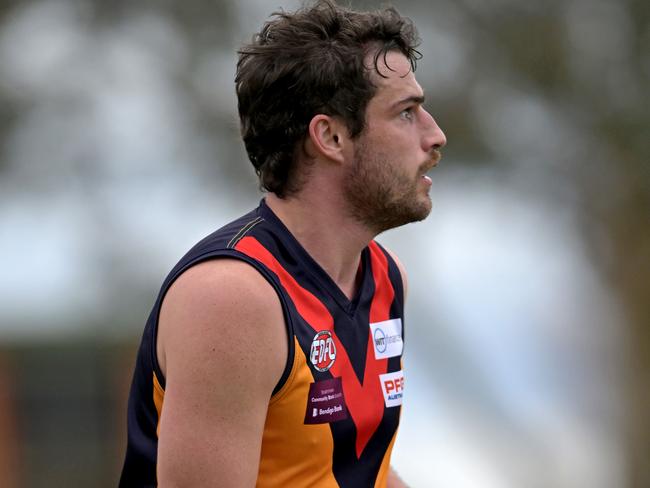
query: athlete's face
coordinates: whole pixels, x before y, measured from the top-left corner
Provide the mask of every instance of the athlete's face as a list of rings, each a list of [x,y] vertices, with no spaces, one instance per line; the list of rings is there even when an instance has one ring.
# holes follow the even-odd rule
[[[391,51],[386,57],[380,56],[379,69],[384,78],[372,70],[372,79],[377,88],[376,94],[369,102],[366,113],[366,127],[354,144],[354,160],[344,181],[344,193],[351,215],[377,233],[411,222],[422,220],[430,213],[432,204],[429,194],[431,179],[424,175],[441,159],[438,149],[446,144],[445,136],[432,117],[423,107],[423,90],[417,82],[406,57],[400,53]],[[373,62],[371,56],[366,60],[369,64]]]

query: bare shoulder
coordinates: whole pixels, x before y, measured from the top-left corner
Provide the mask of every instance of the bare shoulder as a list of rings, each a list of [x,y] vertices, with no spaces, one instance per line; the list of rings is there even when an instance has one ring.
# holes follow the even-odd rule
[[[181,275],[169,289],[162,304],[159,325],[157,348],[162,370],[166,374],[169,349],[182,344],[186,347],[202,347],[214,343],[215,348],[227,346],[235,354],[254,353],[255,346],[266,341],[276,345],[278,359],[284,365],[287,339],[281,305],[276,292],[263,276],[249,264],[237,259],[218,259],[204,262],[192,267]],[[251,345],[246,341],[248,335],[255,335],[260,339]]]
[[[227,303],[231,300],[240,300],[249,299],[254,304],[261,301],[263,305],[270,305],[274,302],[280,303],[273,288],[267,281],[253,266],[239,259],[221,258],[206,261],[192,267],[183,273],[170,288],[165,300],[171,302],[188,299],[212,301],[221,300]],[[239,294],[242,290],[246,290],[245,297]]]
[[[404,291],[404,299],[407,296],[408,284],[406,271],[404,266],[398,257],[395,252],[387,248],[385,249],[395,262],[400,272],[402,280]]]

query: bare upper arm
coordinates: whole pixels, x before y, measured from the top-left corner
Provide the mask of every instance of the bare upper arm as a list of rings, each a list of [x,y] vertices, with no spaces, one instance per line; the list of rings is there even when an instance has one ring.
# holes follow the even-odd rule
[[[264,424],[269,398],[284,368],[288,352],[287,337],[281,305],[275,290],[256,270],[246,263],[229,258],[205,262],[191,268],[178,278],[167,293],[161,308],[157,344],[158,358],[166,380],[164,400],[160,423],[158,454],[158,478],[160,486],[253,486],[256,479]]]

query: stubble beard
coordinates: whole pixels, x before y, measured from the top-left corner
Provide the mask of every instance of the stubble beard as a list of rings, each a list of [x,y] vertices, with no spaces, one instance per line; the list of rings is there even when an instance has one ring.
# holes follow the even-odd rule
[[[387,161],[381,154],[374,153],[361,143],[355,150],[354,163],[344,181],[343,194],[351,216],[356,220],[377,234],[389,229],[425,219],[431,211],[432,203],[429,195],[420,187],[420,176],[432,165],[428,162],[422,163],[415,178],[400,170],[398,162]]]

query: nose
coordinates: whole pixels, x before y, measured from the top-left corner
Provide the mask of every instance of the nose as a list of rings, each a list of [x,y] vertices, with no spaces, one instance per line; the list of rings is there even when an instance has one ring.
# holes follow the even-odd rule
[[[439,149],[445,146],[447,142],[445,134],[438,125],[433,117],[425,110],[425,121],[422,141],[424,150],[428,151],[432,149]]]

